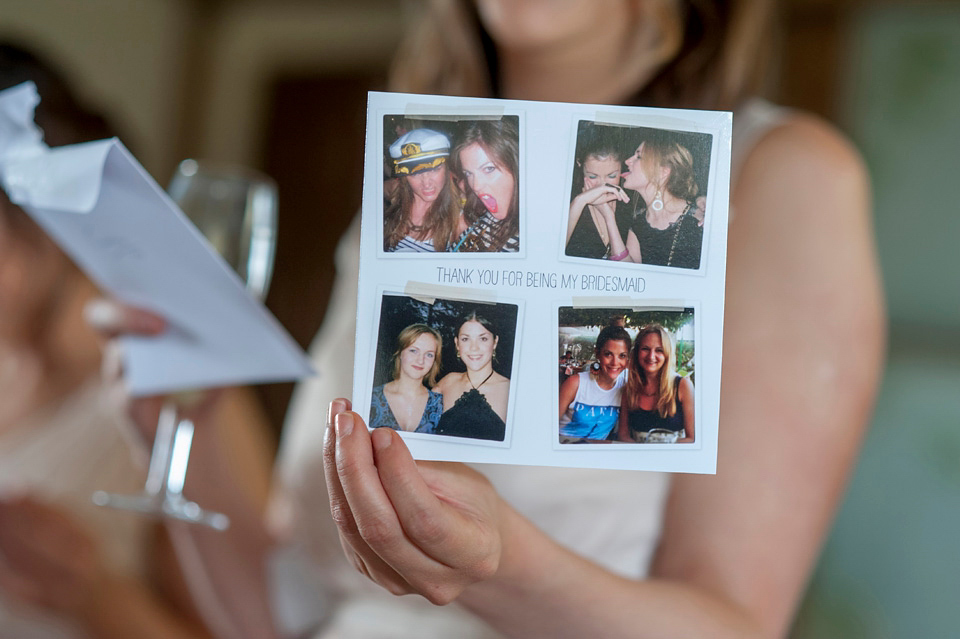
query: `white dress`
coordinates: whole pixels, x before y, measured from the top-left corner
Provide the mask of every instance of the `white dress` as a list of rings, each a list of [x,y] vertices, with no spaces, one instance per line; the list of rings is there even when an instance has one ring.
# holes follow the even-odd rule
[[[351,397],[359,254],[359,222],[356,218],[337,249],[338,276],[325,322],[312,345],[311,356],[319,375],[299,385],[291,406],[278,459],[279,476],[282,492],[276,512],[281,526],[301,541],[322,565],[325,578],[338,601],[323,630],[314,636],[326,639],[437,639],[451,637],[462,639],[491,639],[502,636],[456,605],[436,607],[419,597],[394,597],[360,575],[344,560],[329,513],[323,474],[321,451],[328,403],[335,397]],[[645,576],[658,540],[669,475],[647,472],[490,465],[476,465],[492,482],[503,498],[555,539],[614,572],[637,579]],[[784,121],[787,111],[758,99],[747,103],[734,116],[732,184],[747,153],[765,133]]]
[[[145,476],[144,465],[136,455],[130,437],[132,433],[119,403],[108,401],[98,381],[83,387],[58,404],[32,416],[14,428],[0,433],[0,495],[27,494],[62,507],[71,513],[100,543],[99,550],[107,567],[121,575],[139,577],[146,574],[145,557],[149,522],[140,515],[97,507],[91,501],[92,492],[99,490],[132,494],[142,491]],[[87,636],[78,629],[42,611],[28,609],[9,601],[0,592],[0,639],[73,639]]]

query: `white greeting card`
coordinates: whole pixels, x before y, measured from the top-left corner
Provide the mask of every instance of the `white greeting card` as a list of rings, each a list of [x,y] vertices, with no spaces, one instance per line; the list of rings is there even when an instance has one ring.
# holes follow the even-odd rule
[[[378,93],[369,94],[353,406],[372,426],[397,428],[417,459],[713,473],[716,466],[732,121],[731,113]]]

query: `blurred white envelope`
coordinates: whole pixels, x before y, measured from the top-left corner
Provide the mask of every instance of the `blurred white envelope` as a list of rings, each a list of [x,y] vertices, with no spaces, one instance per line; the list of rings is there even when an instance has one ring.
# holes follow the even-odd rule
[[[247,293],[241,280],[120,142],[113,139],[49,149],[40,140],[33,122],[33,109],[39,100],[31,82],[0,93],[0,180],[10,199],[32,216],[73,260],[103,289],[128,304],[150,309],[167,318],[171,328],[157,338],[126,338],[126,374],[131,392],[140,395],[214,386],[293,380],[313,373],[305,354],[261,303]]]

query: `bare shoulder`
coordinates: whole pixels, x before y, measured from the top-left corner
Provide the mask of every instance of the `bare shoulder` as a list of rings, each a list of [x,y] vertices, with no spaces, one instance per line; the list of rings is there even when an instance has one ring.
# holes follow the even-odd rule
[[[861,156],[849,140],[830,124],[812,115],[796,113],[783,123],[766,134],[751,150],[744,162],[740,178],[734,186],[733,196],[737,215],[750,214],[749,204],[745,212],[742,205],[759,198],[776,197],[785,205],[795,201],[797,205],[821,204],[809,212],[809,216],[828,215],[830,206],[841,205],[851,213],[864,212],[868,202],[868,178]]]
[[[494,373],[493,379],[489,380],[499,387],[502,386],[509,386],[510,382],[510,378],[507,377],[498,373]]]
[[[681,376],[678,383],[679,387],[679,393],[682,399],[690,396],[693,392],[694,388],[693,383],[688,376]]]
[[[677,476],[673,482],[653,575],[687,579],[720,593],[749,609],[771,637],[784,635],[852,466],[870,414],[881,368],[884,336],[883,303],[872,233],[868,181],[859,153],[836,130],[814,117],[798,114],[760,139],[746,159],[732,197],[733,217],[729,228],[720,425],[716,476]]]
[[[458,376],[458,373],[447,373],[433,388],[434,392],[438,392],[443,393],[448,391],[455,382],[455,377]]]
[[[561,392],[570,392],[575,393],[579,386],[580,377],[579,374],[573,374],[568,377],[563,383],[561,387]]]

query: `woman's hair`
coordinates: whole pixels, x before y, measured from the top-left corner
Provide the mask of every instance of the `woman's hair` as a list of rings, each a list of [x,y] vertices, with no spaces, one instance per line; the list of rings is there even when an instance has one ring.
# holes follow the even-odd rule
[[[51,147],[109,138],[116,134],[113,128],[102,115],[89,108],[78,99],[71,86],[57,69],[46,60],[26,48],[7,41],[0,41],[0,90],[7,89],[27,81],[33,81],[42,100],[36,107],[35,122],[44,131],[44,142]]]
[[[483,316],[478,314],[476,310],[471,312],[462,317],[457,326],[457,330],[455,337],[459,335],[461,329],[465,323],[472,321],[480,324],[495,337],[499,337],[499,333],[493,322]]]
[[[422,228],[419,232],[414,232],[410,223],[410,214],[415,196],[406,176],[399,177],[399,186],[395,191],[384,214],[384,250],[391,250],[408,234],[419,240],[432,239],[435,250],[444,252],[451,242],[459,220],[462,202],[462,195],[449,168],[445,164],[443,169],[446,173],[442,189],[437,198],[428,208]]]
[[[107,138],[116,134],[104,117],[82,103],[62,74],[49,62],[26,48],[12,42],[0,39],[0,91],[28,81],[34,82],[41,100],[35,111],[34,121],[43,132],[43,142],[53,147]],[[60,302],[64,299],[66,287],[73,285],[82,274],[26,212],[10,201],[4,191],[0,188],[0,259],[22,260],[23,264],[17,268],[26,273],[38,266],[59,269],[50,290],[43,292],[45,302],[30,325],[30,341],[39,344],[52,330],[60,311]]]
[[[608,341],[623,341],[629,351],[632,342],[629,333],[621,326],[611,325],[603,328],[598,335],[595,345],[595,352],[598,356]]]
[[[625,154],[621,144],[609,127],[598,125],[592,122],[583,122],[579,129],[575,154],[574,178],[572,182],[571,200],[582,191],[584,180],[584,165],[589,158],[593,157],[601,161],[613,159],[619,162],[623,161]]]
[[[659,373],[659,382],[655,407],[661,417],[672,417],[676,412],[676,388],[674,381],[676,374],[675,348],[672,336],[664,327],[658,324],[652,324],[642,328],[634,339],[629,365],[629,373],[625,390],[629,409],[636,409],[640,407],[640,397],[647,377],[638,362],[639,351],[643,337],[649,334],[655,334],[659,336],[661,341],[665,359]]]
[[[397,347],[393,355],[393,380],[399,379],[400,373],[400,360],[402,352],[411,346],[421,335],[428,334],[434,338],[436,343],[436,349],[433,363],[425,377],[429,387],[433,387],[436,383],[436,378],[440,371],[442,350],[442,339],[440,333],[432,327],[421,323],[417,323],[405,327],[400,333],[397,339]]]
[[[491,243],[487,250],[497,252],[513,237],[519,234],[519,131],[512,119],[505,118],[498,120],[479,120],[471,122],[462,135],[452,154],[455,169],[462,177],[463,171],[459,155],[463,150],[474,144],[479,144],[501,171],[509,173],[514,179],[513,193],[506,216],[496,226]],[[474,192],[467,187],[469,193],[463,211],[464,219],[468,225],[473,224],[484,215],[486,208]]]
[[[641,168],[652,182],[657,183],[661,168],[668,168],[670,172],[666,183],[657,185],[672,195],[688,202],[692,202],[698,194],[698,187],[695,177],[692,154],[686,147],[661,135],[656,135],[645,139],[643,152],[641,160]]]
[[[612,158],[623,161],[624,153],[620,143],[610,128],[603,125],[597,125],[592,122],[585,122],[581,125],[578,135],[576,153],[576,161],[581,164],[591,156],[601,159]]]
[[[760,89],[771,57],[773,0],[649,0],[633,4],[636,36],[626,58],[645,57],[653,62],[652,73],[647,66],[638,68],[637,92],[625,103],[638,105],[714,109],[733,109],[745,98]],[[497,97],[497,56],[490,36],[485,32],[472,2],[468,0],[426,0],[424,10],[416,16],[398,50],[390,74],[390,89],[394,91]]]

